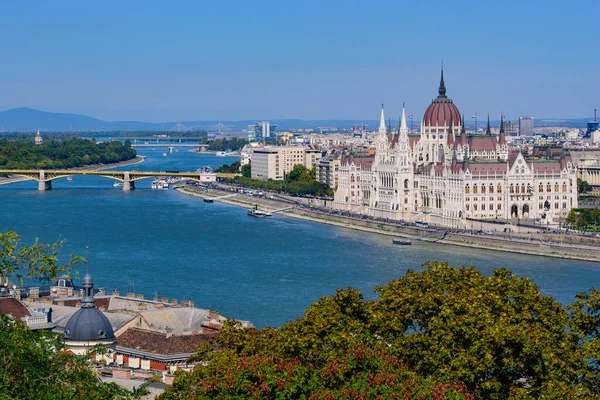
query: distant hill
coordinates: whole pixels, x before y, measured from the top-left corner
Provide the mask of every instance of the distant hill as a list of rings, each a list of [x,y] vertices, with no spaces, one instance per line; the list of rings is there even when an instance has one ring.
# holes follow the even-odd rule
[[[170,122],[154,123],[138,121],[106,121],[78,114],[58,113],[47,112],[28,108],[15,108],[0,112],[0,132],[24,132],[37,130],[57,132],[66,131],[145,131],[175,131],[179,130],[183,131],[198,130],[217,131],[220,123],[222,131],[236,131],[247,129],[248,125],[262,120],[219,121],[215,120]],[[372,129],[378,126],[379,120],[312,120],[290,119],[271,119],[270,122],[277,125],[278,130],[296,129],[339,128],[349,128],[355,125],[367,124]],[[572,119],[566,120],[550,119],[536,120],[536,125],[546,125],[552,121],[559,125],[583,127],[588,119]],[[414,120],[415,128],[419,126],[420,121]],[[492,121],[493,126],[497,126],[500,121]],[[467,125],[471,125],[473,121],[467,121]],[[393,126],[398,121],[392,121]]]

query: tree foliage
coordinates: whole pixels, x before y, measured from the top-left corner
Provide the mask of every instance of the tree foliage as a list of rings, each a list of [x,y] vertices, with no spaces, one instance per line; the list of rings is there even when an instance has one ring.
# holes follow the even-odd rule
[[[73,137],[48,140],[40,145],[35,145],[32,140],[12,140],[0,139],[0,168],[5,169],[55,169],[79,167],[89,165],[114,163],[132,159],[136,157],[136,151],[130,146],[130,142],[123,143],[119,141],[96,143],[92,140]]]
[[[578,193],[583,194],[588,192],[592,190],[592,186],[586,181],[582,180],[581,178],[577,178],[577,187]]]
[[[24,278],[46,280],[55,280],[60,273],[69,272],[74,265],[83,260],[80,256],[69,255],[69,259],[64,263],[59,260],[59,250],[67,243],[64,239],[52,244],[48,244],[40,243],[37,238],[31,246],[20,246],[20,236],[11,230],[5,233],[0,233],[0,277],[7,279],[14,279],[22,283]]]
[[[233,137],[229,139],[226,138],[213,140],[204,142],[208,144],[208,150],[217,151],[237,151],[243,148],[247,143],[248,145],[248,140],[243,138]]]
[[[376,301],[365,301],[362,294],[354,289],[339,290],[332,297],[323,297],[306,310],[303,317],[275,329],[242,329],[229,322],[210,346],[201,347],[192,360],[201,363],[190,373],[179,373],[172,388],[167,389],[161,399],[248,398],[390,398],[457,399],[474,398],[497,399],[595,399],[600,398],[599,364],[600,344],[597,337],[600,330],[600,292],[594,290],[578,295],[574,303],[565,307],[551,297],[542,295],[531,279],[519,278],[503,267],[487,277],[472,267],[452,268],[445,263],[426,263],[423,272],[410,271],[404,276],[374,290],[380,295]]]
[[[237,184],[249,187],[271,191],[288,193],[295,195],[332,196],[333,192],[329,186],[316,180],[316,167],[309,169],[303,165],[299,164],[294,166],[292,170],[286,176],[285,180],[274,180],[270,179],[265,181],[251,178],[251,165],[243,166],[247,168],[242,170],[242,176],[238,176],[230,180],[229,183]]]
[[[88,362],[85,358],[61,351],[63,347],[62,341],[56,335],[46,331],[31,331],[20,322],[11,320],[7,316],[0,315],[0,390],[0,399],[54,399],[58,400],[93,399],[129,399],[138,398],[146,392],[142,390],[130,392],[112,383],[104,383],[95,376]]]

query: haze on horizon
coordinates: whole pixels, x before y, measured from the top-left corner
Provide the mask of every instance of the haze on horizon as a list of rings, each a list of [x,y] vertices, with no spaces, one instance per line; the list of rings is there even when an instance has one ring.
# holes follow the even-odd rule
[[[81,2],[72,0],[57,2],[3,2],[0,6],[0,35],[5,39],[0,47],[0,110],[26,106],[46,111],[84,114],[105,120],[139,120],[153,122],[181,120],[306,119],[377,119],[381,101],[386,105],[387,115],[396,118],[404,101],[409,112],[419,119],[438,90],[440,61],[443,57],[447,93],[467,116],[475,112],[497,119],[502,111],[512,120],[523,114],[546,118],[579,118],[591,116],[593,107],[600,107],[597,34],[598,1],[583,0],[572,6],[556,0],[523,2],[514,0],[502,2],[468,1],[415,3],[404,6],[401,2],[321,1],[285,2],[265,1],[193,2]]]

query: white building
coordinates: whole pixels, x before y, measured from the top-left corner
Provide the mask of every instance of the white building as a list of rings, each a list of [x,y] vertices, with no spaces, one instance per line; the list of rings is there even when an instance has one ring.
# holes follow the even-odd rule
[[[254,179],[269,180],[267,179],[280,180],[285,179],[285,175],[291,171],[295,165],[304,165],[309,169],[316,165],[321,157],[321,151],[318,149],[299,146],[266,146],[264,147],[251,149],[251,177]]]
[[[404,109],[399,130],[394,134],[386,131],[383,105],[381,112],[380,126],[375,140],[376,148],[375,158],[343,158],[339,170],[339,182],[333,205],[334,208],[372,216],[397,220],[424,220],[454,227],[468,227],[466,219],[523,219],[548,221],[564,219],[572,207],[577,207],[576,168],[570,156],[563,154],[558,158],[549,157],[535,160],[526,160],[518,150],[509,151],[503,128],[498,136],[492,135],[489,123],[485,135],[467,135],[457,107],[447,96],[442,72],[438,96],[427,109],[421,124],[421,134],[409,136]]]

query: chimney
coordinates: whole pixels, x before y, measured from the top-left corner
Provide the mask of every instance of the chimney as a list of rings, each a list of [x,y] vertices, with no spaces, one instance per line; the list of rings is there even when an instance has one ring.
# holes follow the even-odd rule
[[[135,293],[129,292],[127,292],[127,298],[135,298]]]
[[[29,290],[29,300],[33,301],[37,301],[39,298],[39,287],[31,287]]]
[[[162,303],[169,303],[169,299],[165,297],[162,297],[161,300]]]
[[[119,296],[119,290],[117,289],[113,289],[112,294],[114,296]]]
[[[144,299],[144,295],[142,294],[137,294],[134,296],[138,299]]]
[[[177,299],[171,299],[171,304],[173,305],[177,305],[178,303]]]

